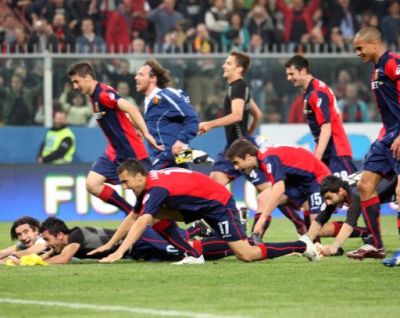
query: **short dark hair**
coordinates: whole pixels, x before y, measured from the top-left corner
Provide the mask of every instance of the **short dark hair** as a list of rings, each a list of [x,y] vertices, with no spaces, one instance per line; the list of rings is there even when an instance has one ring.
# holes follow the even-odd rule
[[[163,89],[167,87],[170,82],[171,84],[171,78],[170,71],[164,68],[159,62],[154,59],[149,59],[151,60],[147,60],[144,64],[145,66],[149,66],[151,70],[150,72],[150,76],[158,78],[157,79],[157,85],[158,87]]]
[[[128,158],[119,166],[117,171],[120,175],[123,171],[127,171],[130,175],[143,174],[141,175],[147,176],[148,172],[146,168],[143,164],[143,163],[136,159]]]
[[[289,67],[293,66],[298,70],[300,71],[301,69],[305,68],[309,74],[309,63],[307,59],[301,55],[295,55],[287,61],[285,63],[285,67],[287,68],[291,68]]]
[[[230,55],[235,57],[237,65],[238,65],[243,68],[242,75],[244,76],[250,67],[251,59],[249,55],[243,52],[236,51],[232,51],[231,53],[230,51]]]
[[[39,232],[42,233],[47,230],[51,235],[55,236],[59,233],[61,232],[65,234],[69,234],[69,230],[64,221],[55,217],[48,217],[40,226]]]
[[[320,185],[320,192],[321,196],[324,196],[327,192],[338,193],[341,187],[342,188],[347,190],[348,186],[347,182],[338,177],[331,175],[330,176],[326,176],[322,181]]]
[[[96,74],[94,68],[90,63],[86,62],[82,62],[74,64],[69,68],[69,70],[68,75],[71,76],[77,75],[83,77],[84,77],[88,75],[92,77],[94,79],[96,79]]]
[[[24,216],[14,221],[10,230],[10,235],[12,240],[17,240],[18,238],[16,231],[16,228],[24,224],[28,224],[31,229],[34,230],[38,230],[40,224],[38,220],[34,218],[28,216]]]
[[[247,154],[252,155],[250,156],[255,156],[257,155],[258,147],[254,145],[248,141],[244,139],[239,139],[235,141],[234,141],[229,148],[226,153],[226,157],[232,162],[233,158],[238,157],[242,159],[244,159]]]

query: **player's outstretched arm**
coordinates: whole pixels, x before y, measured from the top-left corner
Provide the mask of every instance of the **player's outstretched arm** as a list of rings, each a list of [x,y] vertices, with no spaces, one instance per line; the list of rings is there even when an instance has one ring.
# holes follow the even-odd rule
[[[14,245],[12,246],[11,246],[2,250],[0,250],[0,260],[5,258],[9,256],[15,252],[15,245]]]
[[[153,136],[149,133],[148,129],[142,115],[137,107],[126,100],[122,98],[121,98],[119,99],[118,100],[118,107],[122,110],[128,113],[131,119],[138,128],[142,134],[144,138],[146,138],[153,147],[161,151],[165,150],[163,145],[158,145],[155,140]]]
[[[264,232],[263,227],[266,220],[271,214],[274,209],[279,205],[283,197],[285,190],[285,184],[282,180],[277,182],[270,187],[262,191],[257,197],[257,203],[258,205],[257,212],[262,214],[259,219],[254,228],[253,232],[261,236]]]
[[[121,223],[116,231],[109,241],[105,244],[87,253],[87,255],[93,255],[107,251],[111,249],[114,245],[125,237],[134,223],[138,215],[133,212],[130,212]]]
[[[36,242],[35,244],[28,248],[24,250],[19,251],[12,254],[20,258],[22,256],[32,254],[39,254],[46,250],[47,247],[45,243],[40,243]]]
[[[76,254],[80,247],[80,244],[76,243],[71,243],[64,247],[63,249],[59,255],[56,255],[47,259],[46,262],[49,264],[67,264],[75,254]]]
[[[152,223],[153,219],[152,215],[148,214],[143,214],[138,218],[129,231],[123,242],[115,252],[100,260],[99,263],[112,263],[122,258],[125,253],[132,245],[136,243],[143,234],[147,226]]]

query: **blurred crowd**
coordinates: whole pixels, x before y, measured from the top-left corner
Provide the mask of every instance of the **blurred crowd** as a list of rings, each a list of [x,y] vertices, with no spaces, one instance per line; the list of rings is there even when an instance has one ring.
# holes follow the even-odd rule
[[[276,51],[288,51],[339,52],[348,50],[353,36],[359,28],[368,25],[380,28],[388,45],[399,47],[400,6],[398,1],[388,0],[181,0],[6,0],[0,0],[0,42],[3,52],[40,52],[47,50],[62,52],[130,52],[139,53],[164,52],[168,53],[183,52],[194,52],[203,53],[227,51],[234,49],[251,52]]]
[[[0,42],[2,54],[50,51],[60,53],[133,53],[131,58],[96,58],[95,54],[90,56],[100,80],[113,86],[126,98],[139,105],[143,102],[143,97],[136,93],[134,76],[145,55],[135,58],[135,53],[166,53],[160,62],[172,72],[175,86],[187,92],[202,119],[215,118],[222,113],[222,100],[225,87],[218,72],[225,57],[223,53],[234,49],[253,53],[252,66],[247,78],[251,87],[253,98],[265,114],[264,123],[304,123],[302,93],[290,86],[285,77],[284,59],[268,56],[267,52],[298,53],[319,53],[329,58],[313,59],[311,72],[334,89],[344,122],[368,122],[377,120],[377,113],[368,88],[369,69],[358,62],[329,57],[330,53],[352,52],[351,40],[360,27],[370,25],[379,27],[389,47],[399,47],[400,17],[400,1],[378,0],[149,0],[0,0]],[[0,125],[43,125],[44,120],[43,93],[43,60],[39,58],[0,58]],[[52,72],[53,109],[61,109],[67,112],[69,125],[90,126],[95,124],[87,97],[71,89],[66,72],[69,65],[76,60],[63,59],[61,54],[58,59],[53,59]],[[198,53],[188,58],[179,58],[179,53]],[[207,53],[222,53],[218,58]]]

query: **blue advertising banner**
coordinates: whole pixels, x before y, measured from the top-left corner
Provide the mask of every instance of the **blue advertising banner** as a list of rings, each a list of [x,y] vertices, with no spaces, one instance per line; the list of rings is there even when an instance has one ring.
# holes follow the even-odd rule
[[[118,220],[123,218],[124,214],[111,205],[106,204],[99,199],[89,194],[86,189],[86,175],[90,168],[90,164],[54,165],[24,164],[13,165],[0,165],[0,221],[12,221],[22,216],[27,215],[43,220],[49,216],[56,216],[67,221],[92,220]],[[256,208],[256,192],[253,186],[241,177],[229,186],[239,207],[246,206],[251,210],[250,218]],[[115,189],[133,205],[136,199],[131,191],[124,191],[117,185]],[[394,203],[383,206],[382,214],[396,214]],[[206,173],[210,170],[210,166],[196,166],[196,170]],[[274,211],[273,217],[282,217],[279,211]]]

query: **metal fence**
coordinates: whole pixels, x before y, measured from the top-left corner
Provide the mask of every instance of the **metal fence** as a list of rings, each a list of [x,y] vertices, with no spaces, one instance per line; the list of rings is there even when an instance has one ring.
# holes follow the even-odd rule
[[[67,95],[70,91],[67,74],[68,67],[73,63],[83,60],[90,61],[95,67],[99,81],[105,82],[117,87],[121,82],[125,82],[129,89],[128,95],[139,104],[143,101],[143,97],[135,91],[134,74],[147,58],[155,58],[172,72],[175,86],[184,90],[190,95],[193,104],[199,112],[201,117],[206,119],[221,115],[222,100],[226,85],[221,75],[221,67],[227,53],[199,54],[184,53],[166,54],[114,54],[104,53],[90,54],[60,53],[44,52],[42,53],[7,53],[0,55],[0,119],[4,125],[9,125],[3,109],[10,108],[4,94],[12,91],[12,79],[15,74],[22,75],[23,83],[23,89],[42,88],[39,95],[35,97],[33,108],[35,119],[29,124],[51,126],[53,107],[59,107],[61,96],[64,103]],[[267,122],[287,122],[290,111],[294,100],[301,92],[286,81],[284,62],[291,57],[292,53],[268,52],[270,53],[251,54],[252,64],[247,76],[247,80],[251,87],[253,97],[265,114]],[[344,97],[347,85],[356,85],[358,92],[356,96],[369,106],[371,121],[375,118],[373,102],[368,88],[371,68],[365,65],[352,53],[342,53],[328,54],[315,52],[306,55],[310,61],[312,74],[324,81],[333,88],[339,99]],[[89,119],[85,125],[90,123]]]

